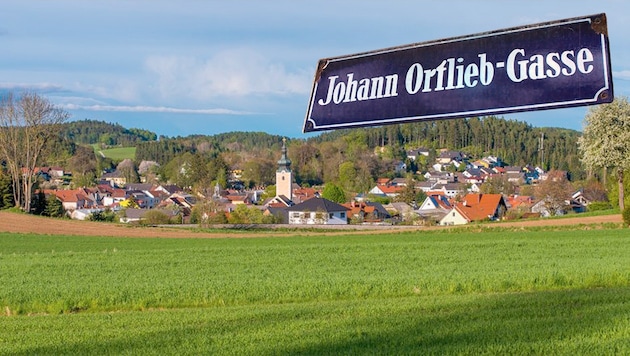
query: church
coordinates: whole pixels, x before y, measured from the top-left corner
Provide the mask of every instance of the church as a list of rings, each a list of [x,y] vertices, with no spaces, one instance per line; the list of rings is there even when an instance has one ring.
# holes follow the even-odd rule
[[[268,211],[273,214],[283,216],[283,220],[291,224],[307,225],[316,224],[347,224],[347,212],[349,209],[341,205],[320,197],[318,193],[313,189],[303,189],[293,183],[293,175],[290,167],[291,163],[287,156],[286,138],[283,140],[281,155],[276,172],[276,195],[267,205]],[[293,194],[297,191],[299,195]]]

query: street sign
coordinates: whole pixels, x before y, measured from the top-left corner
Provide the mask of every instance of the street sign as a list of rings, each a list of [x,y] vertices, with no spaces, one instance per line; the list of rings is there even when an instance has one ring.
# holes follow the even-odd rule
[[[613,101],[613,93],[606,14],[594,15],[409,45],[344,56],[321,59],[318,64],[304,125],[303,132],[307,132],[441,119],[447,119],[598,104]]]

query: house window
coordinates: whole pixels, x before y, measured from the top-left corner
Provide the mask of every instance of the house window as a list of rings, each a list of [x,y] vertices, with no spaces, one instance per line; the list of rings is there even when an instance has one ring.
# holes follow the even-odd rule
[[[300,218],[300,213],[298,212],[293,212],[292,215],[293,218]]]
[[[329,213],[329,217],[331,220],[334,216],[334,214],[333,213]]]
[[[341,214],[340,212],[341,218],[345,218],[346,217],[346,213],[344,212],[342,212]]]
[[[454,213],[453,211],[452,216],[455,217],[455,212]]]

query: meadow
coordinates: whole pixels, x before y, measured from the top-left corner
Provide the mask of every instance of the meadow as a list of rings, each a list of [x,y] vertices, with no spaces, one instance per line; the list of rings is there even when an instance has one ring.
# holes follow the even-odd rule
[[[100,149],[98,144],[91,145],[97,154],[110,158],[115,161],[121,161],[125,159],[134,159],[135,155],[136,147],[116,147],[105,149]]]
[[[0,233],[0,354],[14,354],[309,354],[630,354],[630,240],[627,229],[505,229],[477,232],[466,229],[336,236],[304,236],[255,238],[181,239],[110,238]]]

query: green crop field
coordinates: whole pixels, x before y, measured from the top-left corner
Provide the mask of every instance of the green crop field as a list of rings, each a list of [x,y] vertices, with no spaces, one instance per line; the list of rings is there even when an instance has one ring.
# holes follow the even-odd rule
[[[630,237],[627,229],[583,228],[578,230],[524,229],[495,229],[481,233],[467,230],[337,236],[299,236],[238,239],[132,239],[37,235],[0,233],[0,354],[23,355],[44,354],[228,354],[232,355],[315,354],[332,355],[355,354],[566,354],[601,355],[630,354]]]

